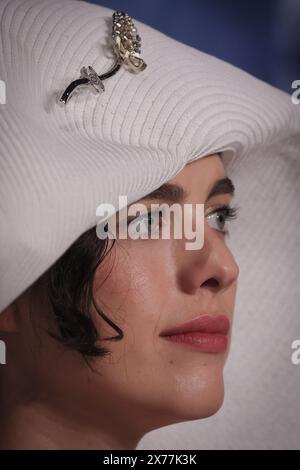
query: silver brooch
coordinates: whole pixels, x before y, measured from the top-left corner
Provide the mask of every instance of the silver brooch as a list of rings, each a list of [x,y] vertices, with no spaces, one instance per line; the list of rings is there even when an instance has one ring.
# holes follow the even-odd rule
[[[102,75],[98,75],[96,71],[90,66],[81,68],[80,72],[81,74],[80,78],[72,82],[65,90],[59,99],[60,103],[66,104],[72,96],[75,89],[83,85],[88,85],[93,87],[97,93],[105,91],[103,80],[112,76],[119,70],[124,62],[132,72],[142,71],[146,68],[146,64],[140,56],[141,48],[141,38],[138,34],[132,19],[127,13],[121,12],[114,12],[112,16],[113,18],[112,30],[113,48],[116,58],[115,62],[111,69]]]

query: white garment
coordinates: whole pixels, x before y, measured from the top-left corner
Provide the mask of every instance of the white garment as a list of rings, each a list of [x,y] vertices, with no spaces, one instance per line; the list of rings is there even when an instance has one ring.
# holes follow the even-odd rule
[[[96,96],[90,89],[80,89],[64,107],[57,104],[57,98],[71,81],[79,78],[81,67],[91,65],[99,74],[107,71],[115,60],[107,41],[111,30],[112,10],[75,0],[0,0],[1,47],[0,52],[0,78],[6,82],[6,105],[0,105],[0,209],[1,231],[0,264],[0,312],[7,306],[53,264],[80,235],[97,223],[96,208],[102,202],[118,204],[118,195],[127,195],[129,204],[142,197],[172,178],[191,160],[221,151],[228,175],[233,179],[240,211],[237,223],[233,222],[229,242],[240,267],[240,273],[231,358],[228,365],[228,388],[235,398],[212,421],[228,411],[228,430],[218,424],[221,433],[217,441],[216,428],[209,430],[199,437],[199,446],[214,447],[239,444],[241,437],[251,446],[254,430],[260,435],[259,423],[274,432],[274,418],[279,430],[275,436],[266,432],[263,438],[270,446],[283,442],[286,447],[293,446],[297,438],[288,437],[289,430],[300,429],[300,410],[289,408],[287,401],[295,399],[296,390],[300,391],[299,367],[290,365],[291,341],[300,337],[300,256],[298,244],[300,239],[300,105],[293,104],[290,96],[224,62],[183,44],[135,20],[142,42],[141,55],[148,67],[136,75],[123,68],[105,82],[105,93]],[[246,419],[250,433],[239,427],[239,416]]]

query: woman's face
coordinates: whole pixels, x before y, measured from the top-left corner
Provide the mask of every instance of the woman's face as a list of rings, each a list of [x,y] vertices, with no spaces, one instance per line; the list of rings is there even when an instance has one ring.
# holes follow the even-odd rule
[[[124,338],[120,341],[107,340],[101,344],[110,349],[112,355],[102,358],[91,358],[89,368],[78,353],[64,349],[53,339],[45,336],[36,349],[31,344],[37,341],[33,333],[28,332],[31,360],[23,364],[36,395],[42,390],[41,395],[66,410],[74,406],[84,417],[93,416],[93,420],[102,423],[125,419],[146,431],[177,422],[207,417],[217,411],[223,402],[223,368],[229,350],[218,352],[204,352],[165,339],[159,335],[164,330],[203,314],[223,313],[232,322],[238,275],[238,267],[226,243],[226,237],[219,227],[216,218],[210,224],[206,216],[203,248],[194,250],[185,249],[185,239],[161,239],[117,240],[112,250],[97,269],[94,284],[94,294],[96,302],[109,318],[123,330]],[[205,214],[231,202],[232,194],[221,192],[208,199],[208,194],[216,182],[226,176],[221,158],[216,154],[189,163],[170,183],[180,184],[187,194],[185,203],[205,203]],[[116,332],[93,309],[92,318],[101,339],[115,336]],[[142,201],[150,210],[150,203],[167,202],[162,200],[146,200]]]

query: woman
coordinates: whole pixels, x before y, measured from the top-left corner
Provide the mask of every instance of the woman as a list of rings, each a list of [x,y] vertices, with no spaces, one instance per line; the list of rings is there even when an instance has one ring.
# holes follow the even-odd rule
[[[164,330],[202,315],[225,315],[231,323],[233,311],[238,269],[225,241],[223,214],[222,210],[214,214],[206,228],[205,246],[201,250],[185,252],[183,240],[144,239],[136,240],[119,240],[96,269],[101,243],[93,229],[82,236],[50,270],[49,276],[45,276],[2,314],[1,321],[5,323],[8,334],[4,337],[13,355],[4,379],[4,394],[6,406],[4,410],[3,446],[50,448],[134,448],[145,432],[171,423],[209,416],[217,411],[223,400],[222,370],[228,349],[223,348],[219,351],[194,350],[181,343],[169,342],[159,334]],[[224,169],[219,155],[211,155],[188,165],[170,182],[180,184],[189,194],[189,200],[205,204],[210,212],[230,203],[232,194],[221,193],[207,199],[207,195],[213,184],[224,177]],[[99,314],[92,303],[84,304],[92,288],[95,304],[124,332],[119,341],[100,341],[116,335],[116,331]],[[66,348],[48,335],[49,328],[59,336],[53,311],[48,306],[46,291],[50,292]],[[80,302],[86,306],[87,317],[80,315]],[[101,358],[104,348],[112,352]],[[86,354],[90,368],[80,355]],[[217,338],[214,334],[214,347]]]
[[[136,21],[143,43],[143,55],[148,67],[135,75],[123,67],[105,83],[105,91],[99,96],[83,89],[61,108],[55,98],[77,75],[80,66],[92,63],[94,70],[104,73],[113,62],[106,41],[112,13],[109,9],[71,0],[48,2],[42,0],[10,1],[1,4],[1,30],[5,32],[1,65],[8,90],[6,108],[1,114],[1,150],[6,178],[1,176],[3,219],[3,241],[1,249],[1,300],[0,331],[7,348],[7,361],[1,377],[1,427],[0,448],[6,449],[133,449],[147,432],[166,425],[212,416],[223,403],[223,366],[228,355],[239,268],[226,240],[227,222],[237,214],[231,203],[235,186],[244,184],[244,194],[249,203],[249,191],[240,168],[247,169],[254,187],[271,189],[275,181],[281,181],[282,173],[275,170],[271,185],[259,179],[261,156],[268,165],[275,146],[276,155],[285,152],[293,162],[298,158],[300,113],[286,95],[229,65],[175,41]],[[204,204],[204,244],[197,250],[185,250],[186,238],[100,240],[96,231],[98,204],[109,203],[117,207],[118,196],[128,195],[128,205],[142,201],[148,209],[152,201],[186,204]],[[167,337],[174,328],[197,317],[197,345],[182,341],[182,336]],[[148,223],[139,225],[148,232]],[[151,218],[150,225],[161,220]]]

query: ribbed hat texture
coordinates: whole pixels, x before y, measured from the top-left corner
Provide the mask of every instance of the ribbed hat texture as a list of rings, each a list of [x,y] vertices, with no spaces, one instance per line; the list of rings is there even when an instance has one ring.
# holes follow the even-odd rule
[[[266,146],[275,140],[279,141],[299,131],[299,112],[286,95],[234,67],[180,43],[137,21],[135,23],[142,38],[142,56],[148,65],[145,71],[135,74],[123,69],[105,82],[106,91],[98,96],[89,90],[80,92],[64,107],[57,105],[57,98],[69,83],[79,77],[80,67],[90,65],[99,73],[107,71],[114,61],[110,42],[112,10],[80,1],[62,0],[0,0],[1,38],[0,73],[7,86],[6,104],[0,106],[0,125],[1,130],[0,151],[1,178],[0,195],[1,237],[0,268],[0,311],[4,308],[41,275],[67,248],[82,233],[97,223],[96,208],[102,202],[117,204],[119,194],[128,195],[128,204],[143,196],[174,176],[188,161],[217,151],[228,150],[224,155],[230,159],[233,153],[240,157],[260,145]]]

